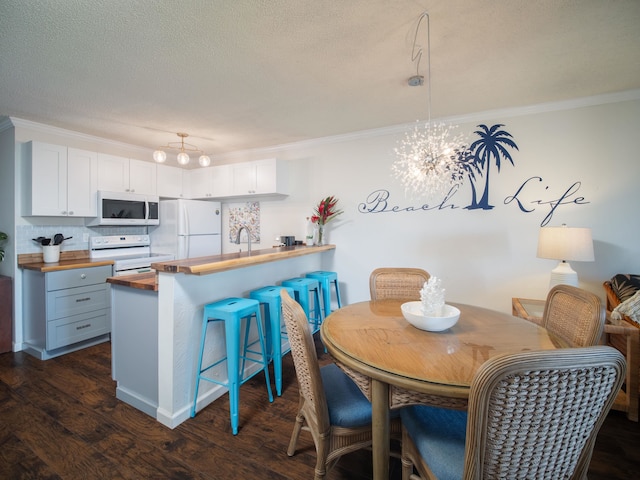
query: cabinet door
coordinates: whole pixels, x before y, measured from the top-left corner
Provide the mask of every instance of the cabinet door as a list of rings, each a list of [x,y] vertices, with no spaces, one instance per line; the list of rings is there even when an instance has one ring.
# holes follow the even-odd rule
[[[69,148],[67,162],[67,213],[69,216],[86,217],[95,217],[97,213],[96,204],[97,181],[98,177],[97,166],[97,153],[79,149]]]
[[[157,180],[157,172],[155,163],[131,159],[129,161],[129,192],[150,195],[157,195],[157,190],[156,186]]]
[[[117,192],[129,192],[129,159],[124,157],[99,153],[98,156],[98,189],[103,190]]]
[[[237,164],[232,166],[233,184],[233,191],[234,195],[250,195],[255,193],[256,185],[256,166],[254,162],[244,162],[246,163]]]
[[[67,214],[67,147],[37,142],[30,142],[31,146],[30,158],[31,176],[30,208],[24,213],[28,215],[41,216],[63,216]]]
[[[222,165],[218,166],[212,167],[212,179],[214,196],[218,198],[228,197],[233,195],[233,181],[231,165]]]
[[[194,199],[205,198],[211,198],[215,196],[213,192],[213,169],[216,167],[207,167],[189,171],[189,186],[190,198]]]
[[[255,194],[261,194],[278,193],[278,172],[276,159],[269,159],[255,162],[255,179],[256,177],[255,190]]]
[[[183,169],[176,167],[164,165],[157,165],[157,196],[165,198],[183,198]]]

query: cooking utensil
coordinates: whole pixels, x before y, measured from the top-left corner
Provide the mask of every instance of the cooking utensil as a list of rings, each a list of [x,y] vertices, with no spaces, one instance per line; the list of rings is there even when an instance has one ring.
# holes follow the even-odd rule
[[[42,244],[42,241],[45,240],[45,237],[41,236],[33,239],[32,240],[40,244]]]
[[[41,243],[43,246],[47,246],[50,245],[51,241],[51,239],[49,238],[43,238],[41,242]]]
[[[59,233],[58,233],[54,235],[53,240],[53,245],[59,245],[63,242],[64,238],[63,234]]]

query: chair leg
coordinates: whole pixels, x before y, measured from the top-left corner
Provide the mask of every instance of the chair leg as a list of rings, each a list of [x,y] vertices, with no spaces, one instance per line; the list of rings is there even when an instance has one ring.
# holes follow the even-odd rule
[[[291,437],[287,451],[287,456],[294,456],[295,454],[298,439],[304,423],[304,416],[300,411],[296,416],[295,422]]]
[[[269,372],[268,365],[268,355],[265,344],[264,337],[264,333],[260,316],[259,317],[259,310],[256,316],[256,322],[258,331],[259,339],[263,360],[263,370],[265,375],[265,379],[267,388],[269,401],[273,403],[273,397],[271,388]]]

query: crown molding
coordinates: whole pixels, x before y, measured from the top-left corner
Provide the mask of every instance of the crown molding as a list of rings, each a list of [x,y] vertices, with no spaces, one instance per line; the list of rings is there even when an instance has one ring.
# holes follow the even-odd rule
[[[4,117],[0,124],[0,132],[12,126],[15,127],[33,130],[43,133],[57,135],[78,140],[94,142],[119,148],[125,148],[130,150],[148,153],[150,149],[105,138],[65,129],[35,122],[14,117]]]

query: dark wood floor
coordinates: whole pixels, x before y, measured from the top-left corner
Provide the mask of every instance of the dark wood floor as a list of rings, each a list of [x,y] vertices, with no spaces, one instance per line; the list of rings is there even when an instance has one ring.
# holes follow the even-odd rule
[[[49,361],[40,361],[20,352],[0,354],[0,479],[224,479],[245,478],[268,479],[312,479],[315,453],[310,437],[303,432],[297,455],[291,458],[285,454],[297,406],[298,396],[292,361],[289,355],[284,360],[284,393],[271,404],[267,402],[263,376],[259,374],[241,388],[240,432],[236,437],[230,433],[227,395],[221,398],[173,430],[162,426],[150,417],[115,399],[115,385],[110,376],[110,344],[106,343]],[[626,420],[620,412],[611,412],[599,436],[589,474],[589,480],[637,479],[640,471],[640,425]],[[367,450],[344,456],[328,477],[332,480],[371,479],[371,454]],[[400,465],[392,459],[392,479],[400,479]],[[330,360],[317,343],[322,364]]]

